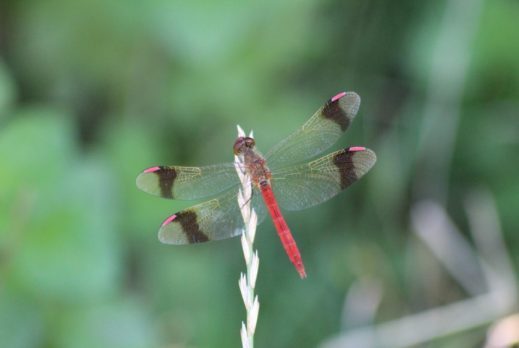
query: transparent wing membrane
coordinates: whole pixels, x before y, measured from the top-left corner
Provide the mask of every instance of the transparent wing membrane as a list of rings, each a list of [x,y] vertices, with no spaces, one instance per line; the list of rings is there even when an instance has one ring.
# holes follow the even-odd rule
[[[159,231],[159,240],[164,243],[169,244],[186,244],[199,243],[214,240],[219,240],[241,235],[244,225],[237,199],[238,186],[222,195],[202,203],[198,204],[176,213],[165,220]],[[266,209],[259,191],[253,189],[252,205],[258,216],[258,224],[265,220],[266,213]]]
[[[145,170],[137,177],[136,182],[138,188],[145,192],[165,198],[184,200],[190,200],[203,198],[212,196],[239,184],[239,180],[235,170],[234,164],[230,163],[216,165],[197,167],[171,166],[158,166],[149,168]]]
[[[316,156],[321,153],[335,143],[338,139],[348,128],[356,114],[360,105],[360,97],[354,92],[343,92],[331,98],[318,110],[314,114],[304,125],[269,151],[266,156],[267,162],[271,169],[301,162]]]
[[[360,147],[352,147],[337,151],[307,163],[277,170],[272,172],[272,186],[279,204],[285,209],[290,210],[302,210],[326,201],[333,197],[359,179],[370,170],[376,161],[376,156],[374,152],[368,149]]]

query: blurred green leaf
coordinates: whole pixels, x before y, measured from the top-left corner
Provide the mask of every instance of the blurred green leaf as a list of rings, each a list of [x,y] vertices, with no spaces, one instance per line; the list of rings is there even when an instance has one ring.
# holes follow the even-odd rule
[[[0,171],[0,189],[2,193],[17,191],[22,189],[27,190],[40,189],[53,183],[56,177],[64,176],[68,165],[72,160],[77,150],[74,140],[73,126],[68,115],[49,109],[30,108],[19,111],[14,114],[15,118],[0,132],[0,161],[2,165]]]
[[[52,298],[56,301],[70,301],[74,302],[95,299],[114,292],[117,286],[120,269],[118,244],[115,233],[115,219],[117,208],[112,199],[110,180],[97,162],[85,162],[79,165],[72,165],[56,179],[55,191],[37,202],[34,208],[41,209],[27,225],[27,229],[23,233],[23,247],[17,256],[15,269],[18,277],[28,289],[40,295]]]
[[[22,294],[17,294],[11,289],[7,289],[3,284],[0,295],[0,341],[2,346],[13,348],[22,348],[37,347],[42,340],[44,328],[44,318],[36,301],[32,301]]]
[[[14,121],[2,134],[0,141],[0,162],[10,164],[4,167],[1,174],[3,196],[15,204],[3,203],[12,209],[1,210],[10,227],[1,237],[8,240],[7,251],[12,258],[12,274],[29,292],[58,301],[81,301],[88,298],[94,298],[115,290],[118,268],[118,254],[115,237],[115,226],[116,206],[111,198],[113,189],[108,174],[97,161],[76,161],[71,128],[63,115],[57,115],[49,111],[38,112],[34,110]]]
[[[94,347],[127,348],[139,348],[158,347],[155,331],[150,325],[149,317],[144,304],[132,299],[127,298],[110,303],[103,303],[92,306],[84,307],[70,313],[62,315],[53,346],[60,348],[89,348]]]

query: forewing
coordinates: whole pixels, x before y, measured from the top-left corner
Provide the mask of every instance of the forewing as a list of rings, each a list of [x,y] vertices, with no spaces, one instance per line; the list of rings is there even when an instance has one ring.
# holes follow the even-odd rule
[[[198,199],[211,196],[224,191],[240,182],[235,170],[234,164],[230,163],[199,167],[169,166],[159,166],[148,168],[138,175],[136,182],[138,188],[145,192],[165,198],[184,200],[189,200]]]
[[[275,146],[266,156],[267,162],[271,169],[304,161],[318,155],[335,143],[338,139],[348,128],[356,114],[360,105],[360,97],[354,92],[343,92],[331,98],[300,128],[295,132]]]
[[[159,239],[162,243],[171,244],[186,244],[199,243],[214,240],[219,240],[241,235],[244,225],[243,219],[238,205],[237,198],[238,187],[224,194],[218,197],[196,205],[176,213],[166,219],[163,223],[159,230]],[[263,202],[260,191],[253,189],[252,205],[258,216],[258,224],[262,222],[266,215],[266,208]]]
[[[370,170],[376,161],[376,156],[374,152],[364,147],[352,147],[337,151],[307,163],[293,166],[272,172],[272,186],[280,206],[288,210],[301,210],[321,203],[333,197],[359,179]]]

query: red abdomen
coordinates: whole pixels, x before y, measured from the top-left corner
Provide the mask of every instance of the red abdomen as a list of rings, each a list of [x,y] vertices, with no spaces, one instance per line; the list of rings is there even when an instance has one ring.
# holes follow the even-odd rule
[[[300,253],[298,249],[295,241],[282,215],[278,205],[271,187],[268,183],[262,183],[260,186],[262,195],[268,210],[272,218],[275,227],[285,250],[291,262],[293,263],[301,278],[306,278],[306,274]]]

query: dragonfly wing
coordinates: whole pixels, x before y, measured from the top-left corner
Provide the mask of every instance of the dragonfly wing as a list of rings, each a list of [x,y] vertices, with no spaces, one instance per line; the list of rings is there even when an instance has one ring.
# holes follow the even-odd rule
[[[138,188],[145,192],[165,198],[184,200],[189,200],[198,199],[211,196],[224,191],[239,183],[239,179],[235,170],[234,164],[230,163],[199,167],[169,166],[159,166],[148,168],[138,175],[136,182]]]
[[[159,239],[162,243],[171,244],[189,244],[229,238],[241,235],[244,225],[243,219],[238,205],[237,198],[238,186],[215,198],[188,208],[172,215],[165,220],[159,230]],[[266,209],[259,191],[253,190],[252,205],[258,216],[258,224],[262,222],[266,215]]]
[[[284,208],[288,210],[301,210],[321,203],[331,198],[348,187],[369,171],[376,161],[376,156],[374,152],[364,147],[350,147],[332,153],[307,163],[293,166],[272,172],[272,186],[279,203]]]
[[[338,139],[348,128],[356,114],[360,105],[360,97],[354,92],[343,92],[331,98],[300,128],[294,133],[282,141],[267,153],[266,158],[270,168],[274,168],[285,165],[297,163],[311,158],[321,153],[335,143]]]

